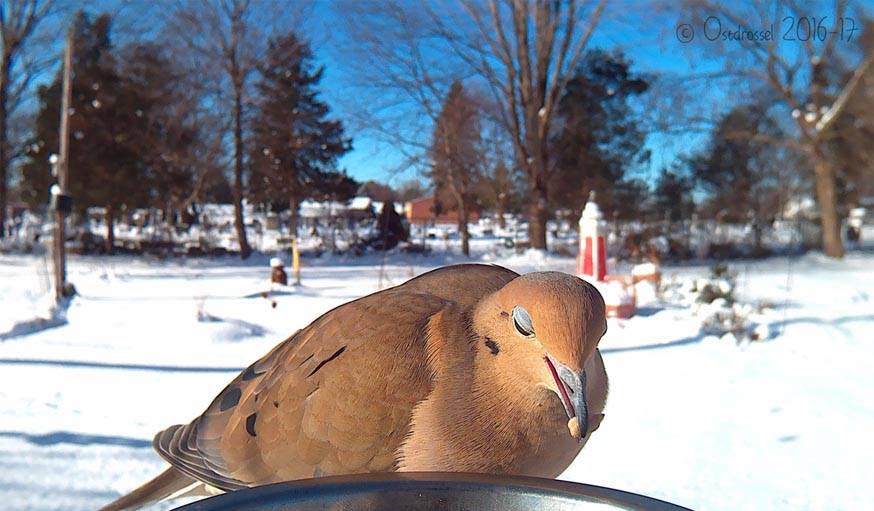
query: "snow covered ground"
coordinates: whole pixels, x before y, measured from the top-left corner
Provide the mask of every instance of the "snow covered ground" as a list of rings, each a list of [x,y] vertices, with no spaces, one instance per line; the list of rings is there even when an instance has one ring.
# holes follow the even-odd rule
[[[698,509],[874,509],[869,477],[874,473],[874,370],[874,252],[855,252],[839,263],[816,255],[736,263],[739,296],[745,303],[771,303],[758,319],[770,331],[768,341],[741,344],[703,335],[691,308],[673,304],[653,304],[628,321],[613,320],[601,345],[611,384],[605,420],[584,451],[561,478],[642,493]],[[43,256],[0,256],[0,509],[94,509],[133,488],[165,467],[149,445],[154,433],[169,425],[190,421],[241,368],[331,307],[458,259],[443,255],[425,257],[395,255],[381,272],[379,256],[305,261],[303,287],[265,299],[261,295],[268,273],[266,257],[243,263],[232,259],[151,261],[122,258],[73,258],[68,273],[80,294],[64,314],[49,311],[47,268]],[[573,259],[490,253],[478,258],[525,272],[543,269],[573,270]],[[665,280],[706,276],[707,265],[665,268]]]

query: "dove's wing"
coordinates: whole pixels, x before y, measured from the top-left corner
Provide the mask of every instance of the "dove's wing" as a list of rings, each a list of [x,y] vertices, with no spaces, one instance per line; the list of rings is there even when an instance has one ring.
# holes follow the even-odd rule
[[[515,278],[519,276],[516,272],[496,265],[472,264],[462,264],[443,267],[423,274],[408,281],[399,287],[401,289],[430,294],[453,302],[464,308],[469,308],[485,296],[496,291]]]
[[[170,427],[156,436],[154,444],[160,455],[183,473],[221,489],[235,489],[273,482],[325,475],[394,470],[397,450],[410,430],[411,411],[433,388],[433,372],[428,363],[427,340],[429,318],[454,303],[468,306],[513,278],[517,274],[496,266],[462,265],[432,271],[397,287],[376,293],[333,309],[279,345],[240,374],[214,400],[205,412],[189,424]]]

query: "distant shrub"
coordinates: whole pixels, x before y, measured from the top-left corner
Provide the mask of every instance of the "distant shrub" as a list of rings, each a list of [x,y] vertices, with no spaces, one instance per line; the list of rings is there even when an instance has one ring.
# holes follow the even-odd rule
[[[718,299],[722,299],[728,304],[733,304],[735,301],[734,293],[736,282],[736,275],[729,269],[727,264],[720,262],[711,267],[711,274],[709,278],[704,278],[696,280],[691,291],[697,294],[696,302],[709,304]]]

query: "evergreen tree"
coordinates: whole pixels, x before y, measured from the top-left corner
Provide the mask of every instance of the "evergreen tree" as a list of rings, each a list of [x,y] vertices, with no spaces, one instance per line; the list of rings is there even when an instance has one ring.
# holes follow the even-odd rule
[[[291,230],[296,233],[299,203],[305,198],[324,196],[351,196],[354,189],[350,182],[337,175],[335,168],[339,157],[351,149],[351,140],[346,137],[340,121],[329,119],[329,106],[319,99],[317,88],[324,70],[315,67],[313,54],[308,44],[293,33],[270,40],[265,61],[258,67],[260,78],[256,84],[258,95],[253,121],[250,163],[251,170],[248,188],[251,198],[259,203],[287,204],[291,211]]]
[[[591,191],[596,191],[599,204],[608,214],[618,209],[621,216],[635,211],[626,209],[622,199],[627,198],[627,191],[635,189],[634,183],[624,183],[629,169],[646,161],[649,155],[644,148],[645,134],[640,127],[640,121],[631,104],[633,98],[646,92],[649,86],[647,77],[632,74],[630,61],[620,52],[607,52],[603,50],[593,50],[588,52],[567,86],[556,113],[556,128],[553,138],[555,172],[552,176],[550,200],[554,207],[579,210]]]
[[[469,257],[469,232],[468,228],[469,214],[476,201],[476,194],[483,158],[481,144],[479,113],[474,100],[469,96],[460,82],[456,81],[452,85],[437,119],[431,146],[432,167],[429,173],[435,187],[435,206],[438,210],[443,209],[455,210],[458,215],[458,225],[462,241],[462,252]]]
[[[643,219],[647,209],[649,200],[650,192],[648,185],[643,179],[637,178],[626,178],[616,183],[609,191],[612,213],[611,217],[618,219]]]
[[[317,174],[318,179],[315,183],[313,197],[319,200],[329,200],[343,202],[353,198],[361,185],[357,181],[341,171],[325,171]]]
[[[104,14],[93,20],[81,10],[74,21],[74,49],[72,95],[70,119],[70,188],[77,210],[81,212],[93,205],[106,207],[106,249],[111,252],[114,244],[113,223],[123,209],[147,205],[149,189],[142,184],[144,172],[138,149],[147,127],[145,116],[136,114],[145,100],[135,88],[129,87],[119,72],[110,37],[111,16]],[[28,145],[29,161],[23,166],[24,196],[33,205],[47,202],[48,189],[52,181],[49,156],[59,150],[58,132],[62,78],[60,70],[53,83],[39,89],[40,108],[37,119],[35,137]]]
[[[384,202],[377,218],[377,230],[376,237],[371,242],[371,246],[384,251],[390,250],[395,247],[402,241],[408,241],[409,235],[402,218],[397,212],[393,200],[390,199]]]
[[[788,184],[781,174],[788,162],[783,156],[785,150],[773,144],[760,141],[762,137],[777,139],[783,135],[777,124],[768,114],[766,105],[741,105],[728,112],[718,123],[705,150],[700,154],[690,158],[689,165],[692,176],[705,194],[710,215],[731,222],[752,224],[756,248],[761,249],[761,228],[777,215],[783,202],[779,197]]]
[[[654,205],[657,212],[661,212],[668,221],[675,222],[689,218],[694,210],[694,203],[692,195],[694,184],[690,176],[663,168],[655,183],[653,193]]]

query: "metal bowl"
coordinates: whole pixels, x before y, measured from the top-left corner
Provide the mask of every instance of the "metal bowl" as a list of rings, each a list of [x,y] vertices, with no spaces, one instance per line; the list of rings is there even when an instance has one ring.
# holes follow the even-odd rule
[[[251,510],[256,511],[366,510],[546,510],[612,510],[690,511],[683,507],[641,495],[603,487],[540,478],[458,473],[419,472],[413,473],[370,474],[318,478],[273,484],[229,493],[206,499],[178,508],[179,511]]]

